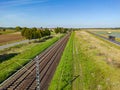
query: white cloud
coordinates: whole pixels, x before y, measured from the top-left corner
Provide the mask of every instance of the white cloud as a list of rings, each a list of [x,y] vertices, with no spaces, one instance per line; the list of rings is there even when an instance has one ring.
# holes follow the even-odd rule
[[[8,0],[10,1],[5,1],[0,3],[0,7],[4,8],[5,7],[19,6],[24,5],[34,4],[47,2],[49,0]]]

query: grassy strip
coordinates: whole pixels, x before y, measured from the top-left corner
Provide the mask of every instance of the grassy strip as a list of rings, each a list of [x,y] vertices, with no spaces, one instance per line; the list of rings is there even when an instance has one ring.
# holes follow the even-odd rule
[[[75,53],[74,58],[75,56],[74,63],[75,61],[74,67],[77,69],[75,70],[74,71],[75,74],[79,74],[81,76],[74,82],[73,87],[74,87],[73,90],[99,90],[98,88],[98,84],[101,88],[101,85],[104,85],[105,83],[102,77],[104,76],[103,73],[99,68],[100,67],[96,65],[92,57],[89,53],[87,53],[86,49],[88,48],[86,47],[85,47],[79,44],[80,46],[81,47],[77,46],[77,48],[75,45],[75,49],[76,47],[78,51],[75,51]],[[86,43],[84,41],[80,41],[83,42],[81,43],[85,45]]]
[[[12,33],[16,32],[16,30],[10,30],[8,29],[5,31],[0,30],[0,35]]]
[[[120,38],[116,38],[116,41],[120,42]]]
[[[0,83],[4,81],[6,79],[11,75],[17,71],[19,69],[26,64],[33,58],[38,54],[45,50],[47,48],[59,39],[59,37],[55,37],[51,39],[50,39],[45,42],[39,43],[40,44],[30,45],[27,49],[25,47],[21,49],[26,49],[21,52],[23,53],[21,53],[10,59],[1,63],[0,64]]]
[[[49,90],[71,90],[72,88],[72,83],[70,81],[72,80],[73,74],[73,57],[72,59],[73,51],[73,40],[74,34],[73,32],[68,42],[62,57],[55,73],[50,85]]]
[[[76,70],[74,70],[74,74],[76,73],[80,75],[80,76],[74,83],[76,84],[73,84],[73,90],[118,90],[120,87],[120,76],[119,74],[120,70],[117,69],[107,63],[106,64],[105,58],[106,60],[106,52],[104,55],[102,47],[106,48],[106,50],[110,50],[109,49],[105,46],[98,43],[100,41],[101,44],[101,41],[98,39],[96,39],[87,33],[83,32],[76,32],[74,43],[75,47],[74,52],[75,52],[74,57],[75,57],[74,62],[75,62],[74,67],[76,67]],[[100,48],[101,46],[102,51],[100,53]],[[102,42],[103,43],[106,45],[106,42]],[[108,46],[110,47],[109,44]]]

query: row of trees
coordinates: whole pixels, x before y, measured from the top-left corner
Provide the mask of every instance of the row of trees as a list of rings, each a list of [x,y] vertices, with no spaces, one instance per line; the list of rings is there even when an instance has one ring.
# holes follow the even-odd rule
[[[58,27],[54,29],[54,30],[56,34],[59,33],[65,33],[70,29]]]
[[[43,30],[35,28],[27,28],[25,27],[21,29],[22,31],[21,32],[22,36],[26,37],[25,38],[30,40],[31,39],[39,39],[45,36],[50,36],[51,34],[50,30],[46,28],[46,29]]]
[[[22,36],[23,36],[27,39],[40,39],[42,37],[46,36],[50,36],[51,34],[50,30],[47,28],[42,28],[38,29],[34,27],[35,28],[31,28],[23,27],[23,28],[19,26],[18,25],[15,29],[17,30],[15,31],[21,31]],[[70,29],[66,28],[58,27],[53,29],[55,30],[54,31],[56,34],[61,33],[65,33]],[[52,31],[52,30],[51,29],[51,31]]]

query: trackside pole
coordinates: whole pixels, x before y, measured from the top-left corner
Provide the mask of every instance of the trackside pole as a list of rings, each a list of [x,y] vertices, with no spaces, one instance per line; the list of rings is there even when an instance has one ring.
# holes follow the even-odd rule
[[[36,88],[37,86],[36,90],[40,90],[40,82],[39,69],[39,57],[37,55],[35,61],[36,62],[35,66],[36,64]]]

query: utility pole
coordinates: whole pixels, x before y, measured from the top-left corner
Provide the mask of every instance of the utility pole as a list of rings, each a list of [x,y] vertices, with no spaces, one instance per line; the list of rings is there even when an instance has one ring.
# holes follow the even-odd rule
[[[36,88],[37,86],[36,90],[40,90],[40,81],[39,68],[39,57],[37,55],[35,59],[36,65]]]

